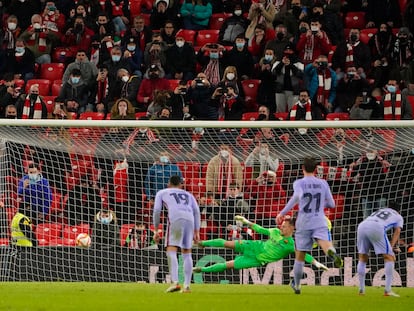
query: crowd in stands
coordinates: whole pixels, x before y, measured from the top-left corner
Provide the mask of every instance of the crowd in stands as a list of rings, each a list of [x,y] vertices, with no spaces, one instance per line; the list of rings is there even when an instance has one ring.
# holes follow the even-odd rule
[[[409,14],[414,9],[413,1],[376,1],[302,0],[277,1],[273,0],[191,0],[105,0],[56,1],[12,0],[4,3],[1,9],[2,19],[0,61],[0,115],[6,118],[6,107],[13,104],[17,109],[17,118],[78,118],[83,112],[96,112],[105,114],[107,119],[112,118],[112,108],[118,99],[127,99],[137,112],[147,112],[149,119],[158,119],[162,107],[170,110],[170,119],[181,120],[188,114],[199,120],[241,120],[244,112],[256,111],[258,104],[266,105],[272,113],[289,113],[293,108],[310,109],[298,100],[300,91],[307,90],[310,97],[308,101],[312,114],[295,114],[295,120],[326,119],[328,113],[340,113],[353,119],[412,119],[412,97],[414,93],[413,55],[414,51],[413,35],[414,27]],[[161,90],[166,91],[167,98],[158,103],[155,93]],[[39,97],[34,99],[32,84],[40,84]]]

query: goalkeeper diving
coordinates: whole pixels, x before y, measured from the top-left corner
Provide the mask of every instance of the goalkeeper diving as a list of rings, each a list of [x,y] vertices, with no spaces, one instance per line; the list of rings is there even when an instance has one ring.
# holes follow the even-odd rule
[[[222,272],[228,269],[244,269],[263,266],[269,263],[278,261],[286,257],[295,252],[294,240],[292,236],[294,231],[294,220],[291,218],[285,218],[280,227],[280,229],[276,228],[267,229],[257,224],[251,222],[243,216],[235,216],[235,220],[241,222],[256,232],[260,234],[268,236],[268,240],[263,241],[259,240],[240,240],[230,241],[222,239],[215,239],[198,242],[200,247],[218,247],[232,249],[243,255],[236,256],[234,260],[229,261],[222,263],[217,263],[210,266],[202,267],[194,267],[192,271],[196,273],[203,272]],[[319,262],[309,254],[306,254],[305,259],[306,262],[312,264],[316,267],[328,271],[328,267]]]

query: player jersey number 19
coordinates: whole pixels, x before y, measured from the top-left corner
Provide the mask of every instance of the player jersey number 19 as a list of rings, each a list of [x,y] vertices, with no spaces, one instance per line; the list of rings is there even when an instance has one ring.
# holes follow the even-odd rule
[[[188,194],[184,193],[170,193],[170,196],[174,197],[175,200],[177,204],[186,205],[190,204],[189,203],[189,199]]]
[[[312,202],[316,202],[314,204],[316,208],[315,209],[315,213],[318,213],[320,209],[321,199],[321,193],[311,194],[313,193],[304,193],[304,198],[307,199],[307,202],[303,209],[304,212],[307,213],[311,213],[312,211],[312,210],[311,206]]]

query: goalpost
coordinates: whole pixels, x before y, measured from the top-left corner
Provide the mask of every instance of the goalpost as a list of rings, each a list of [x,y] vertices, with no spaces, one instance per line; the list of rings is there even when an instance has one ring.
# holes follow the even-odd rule
[[[382,206],[398,205],[405,222],[400,243],[401,253],[397,255],[394,279],[395,285],[414,287],[414,255],[406,252],[409,244],[414,242],[414,121],[168,121],[20,120],[3,119],[0,124],[0,281],[54,281],[165,282],[169,280],[167,262],[161,245],[154,245],[151,238],[153,230],[166,230],[165,218],[160,228],[152,228],[152,200],[156,190],[166,186],[169,175],[180,171],[186,188],[199,200],[202,217],[201,238],[248,239],[262,239],[233,221],[234,215],[242,213],[251,220],[266,226],[274,226],[274,218],[291,196],[293,182],[301,176],[301,161],[306,155],[314,156],[320,163],[315,174],[330,183],[337,207],[325,213],[332,223],[332,237],[339,254],[346,259],[344,269],[334,269],[317,248],[311,254],[331,268],[326,273],[306,267],[304,284],[356,285],[356,227],[367,214]],[[50,202],[43,197],[37,201],[47,212],[32,213],[37,247],[14,247],[10,242],[10,221],[19,209],[29,213],[34,205],[26,203],[37,194],[19,194],[32,163],[49,185]],[[214,274],[194,274],[194,283],[219,283],[287,284],[293,263],[292,257],[260,268]],[[237,254],[227,250],[194,248],[194,265],[201,266],[232,259]],[[382,260],[374,256],[369,263],[369,283],[377,286],[383,284]],[[89,233],[92,244],[87,248],[77,244],[76,237],[81,233]],[[219,160],[220,149],[230,151],[231,161]],[[224,199],[236,187],[242,193],[236,199]],[[213,157],[216,165],[208,165]],[[36,189],[44,195],[43,188]]]

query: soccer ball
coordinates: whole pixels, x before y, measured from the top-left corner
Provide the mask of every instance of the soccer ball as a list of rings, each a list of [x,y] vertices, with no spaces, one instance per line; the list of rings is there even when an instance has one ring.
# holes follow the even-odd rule
[[[84,233],[80,233],[76,238],[75,242],[77,247],[78,246],[83,248],[87,248],[90,247],[91,243],[91,239],[89,235],[90,234]]]

